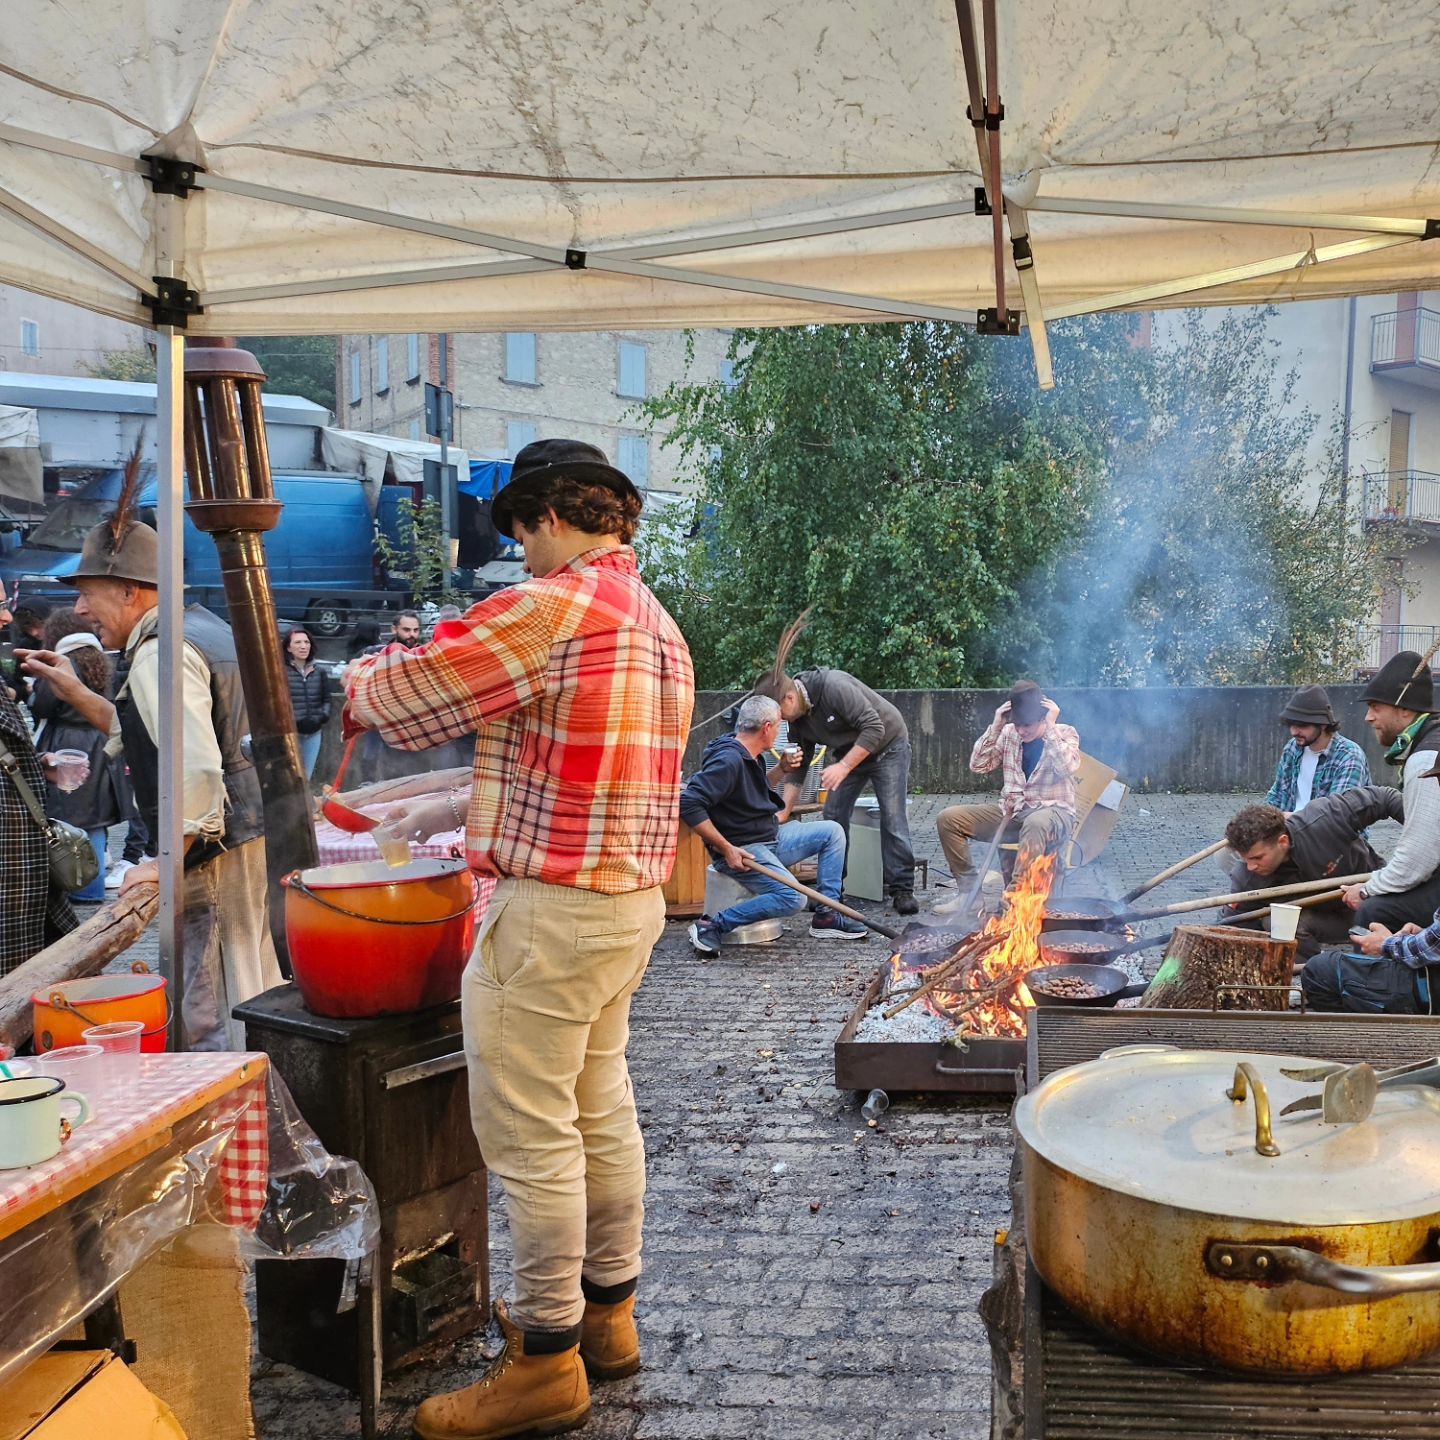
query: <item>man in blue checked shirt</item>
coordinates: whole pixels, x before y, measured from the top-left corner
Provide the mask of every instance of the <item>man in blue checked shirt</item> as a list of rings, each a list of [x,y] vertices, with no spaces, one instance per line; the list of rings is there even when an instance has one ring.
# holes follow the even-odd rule
[[[1311,800],[1371,784],[1366,755],[1356,742],[1338,734],[1338,724],[1326,691],[1318,685],[1300,686],[1280,713],[1280,720],[1288,726],[1291,738],[1283,749],[1272,785],[1264,802],[1288,814],[1302,810]]]
[[[1410,922],[1395,934],[1377,922],[1351,932],[1355,952],[1326,951],[1307,963],[1300,980],[1310,1008],[1318,1011],[1399,1014],[1433,1013],[1428,967],[1440,966],[1440,910],[1427,929]]]

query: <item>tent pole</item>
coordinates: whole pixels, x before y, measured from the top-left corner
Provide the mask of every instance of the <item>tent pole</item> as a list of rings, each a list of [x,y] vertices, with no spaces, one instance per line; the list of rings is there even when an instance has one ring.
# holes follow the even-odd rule
[[[1329,230],[1424,237],[1429,223],[1424,219],[1350,215],[1327,212],[1295,212],[1081,198],[1037,197],[1026,202],[1030,210],[1055,213],[1084,214],[1117,218],[1140,218],[1303,229]]]
[[[1116,309],[1133,308],[1154,300],[1213,288],[1245,280],[1297,271],[1303,266],[1307,268],[1333,260],[1416,242],[1418,237],[1407,235],[1380,235],[1300,252],[1294,252],[1268,260],[1107,295],[1050,308],[1048,318],[1052,320]],[[1255,304],[1264,303],[1257,299],[1234,302]]]
[[[184,997],[183,755],[182,699],[184,488],[183,435],[183,335],[174,325],[161,325],[157,331],[157,512],[159,543],[159,706],[157,732],[159,759],[159,834],[150,838],[158,862],[160,887],[159,948],[161,971],[168,981],[171,1006],[170,1045],[175,1051],[183,1047],[182,1013]]]

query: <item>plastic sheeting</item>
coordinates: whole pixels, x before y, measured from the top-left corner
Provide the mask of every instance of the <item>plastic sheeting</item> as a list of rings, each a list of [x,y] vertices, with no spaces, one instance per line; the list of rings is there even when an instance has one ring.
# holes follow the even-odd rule
[[[250,1099],[244,1089],[232,1091],[175,1126],[169,1143],[0,1242],[0,1383],[57,1340],[82,1315],[111,1294],[131,1271],[193,1223],[224,1220],[218,1194],[221,1155],[235,1139]],[[371,1184],[355,1161],[328,1154],[300,1113],[283,1082],[266,1067],[269,1187],[255,1230],[242,1232],[242,1254],[248,1258],[336,1258],[357,1262],[375,1251],[379,1236],[378,1204]]]
[[[7,17],[0,106],[0,279],[140,322],[156,275],[176,274],[200,294],[193,333],[423,332],[763,324],[884,316],[886,301],[952,315],[995,303],[990,220],[973,213],[978,171],[954,0],[672,3],[548,0],[246,0],[29,0]],[[1234,279],[1197,297],[1216,304],[1436,286],[1440,244],[1432,240],[1312,264],[1316,248],[1360,237],[1314,218],[1325,211],[1387,218],[1440,215],[1440,88],[1434,84],[1440,13],[1432,0],[1392,0],[1379,9],[1337,0],[1225,0],[1186,9],[1113,0],[1001,0],[997,7],[1003,181],[1008,195],[1030,205],[1037,281],[1047,305],[1079,303],[1208,271],[1289,257],[1275,272]],[[155,194],[138,169],[151,151],[206,167],[187,199]],[[1124,210],[1158,204],[1279,210],[1297,218],[1256,225],[1198,213],[1185,221]],[[1046,210],[1079,199],[1102,201],[1105,216]],[[1141,306],[1198,303],[1186,295],[1131,302]]]
[[[0,497],[40,506],[44,505],[42,456],[41,452],[38,413],[36,409],[0,404]]]

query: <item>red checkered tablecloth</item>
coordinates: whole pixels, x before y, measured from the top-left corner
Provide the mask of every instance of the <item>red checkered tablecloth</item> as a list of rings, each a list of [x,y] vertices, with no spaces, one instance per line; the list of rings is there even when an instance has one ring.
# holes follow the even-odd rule
[[[266,1088],[267,1057],[256,1053],[215,1052],[211,1053],[141,1055],[137,1075],[126,1088],[97,1085],[87,1096],[95,1111],[90,1121],[75,1128],[69,1141],[53,1159],[26,1169],[0,1170],[0,1236],[113,1174],[152,1149],[162,1148],[167,1131],[202,1111],[222,1143],[218,1158],[218,1182],[211,1213],[228,1224],[253,1229],[263,1208],[269,1171]]]

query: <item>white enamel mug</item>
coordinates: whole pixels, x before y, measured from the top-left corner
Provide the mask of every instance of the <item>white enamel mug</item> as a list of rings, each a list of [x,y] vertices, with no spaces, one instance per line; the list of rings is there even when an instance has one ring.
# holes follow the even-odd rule
[[[64,1081],[53,1077],[41,1076],[23,1079],[0,1080],[0,1169],[22,1168],[39,1164],[54,1157],[70,1137],[72,1127],[85,1123],[90,1117],[90,1103],[82,1093],[67,1091]],[[71,1119],[62,1114],[62,1105],[78,1104],[78,1113]]]

